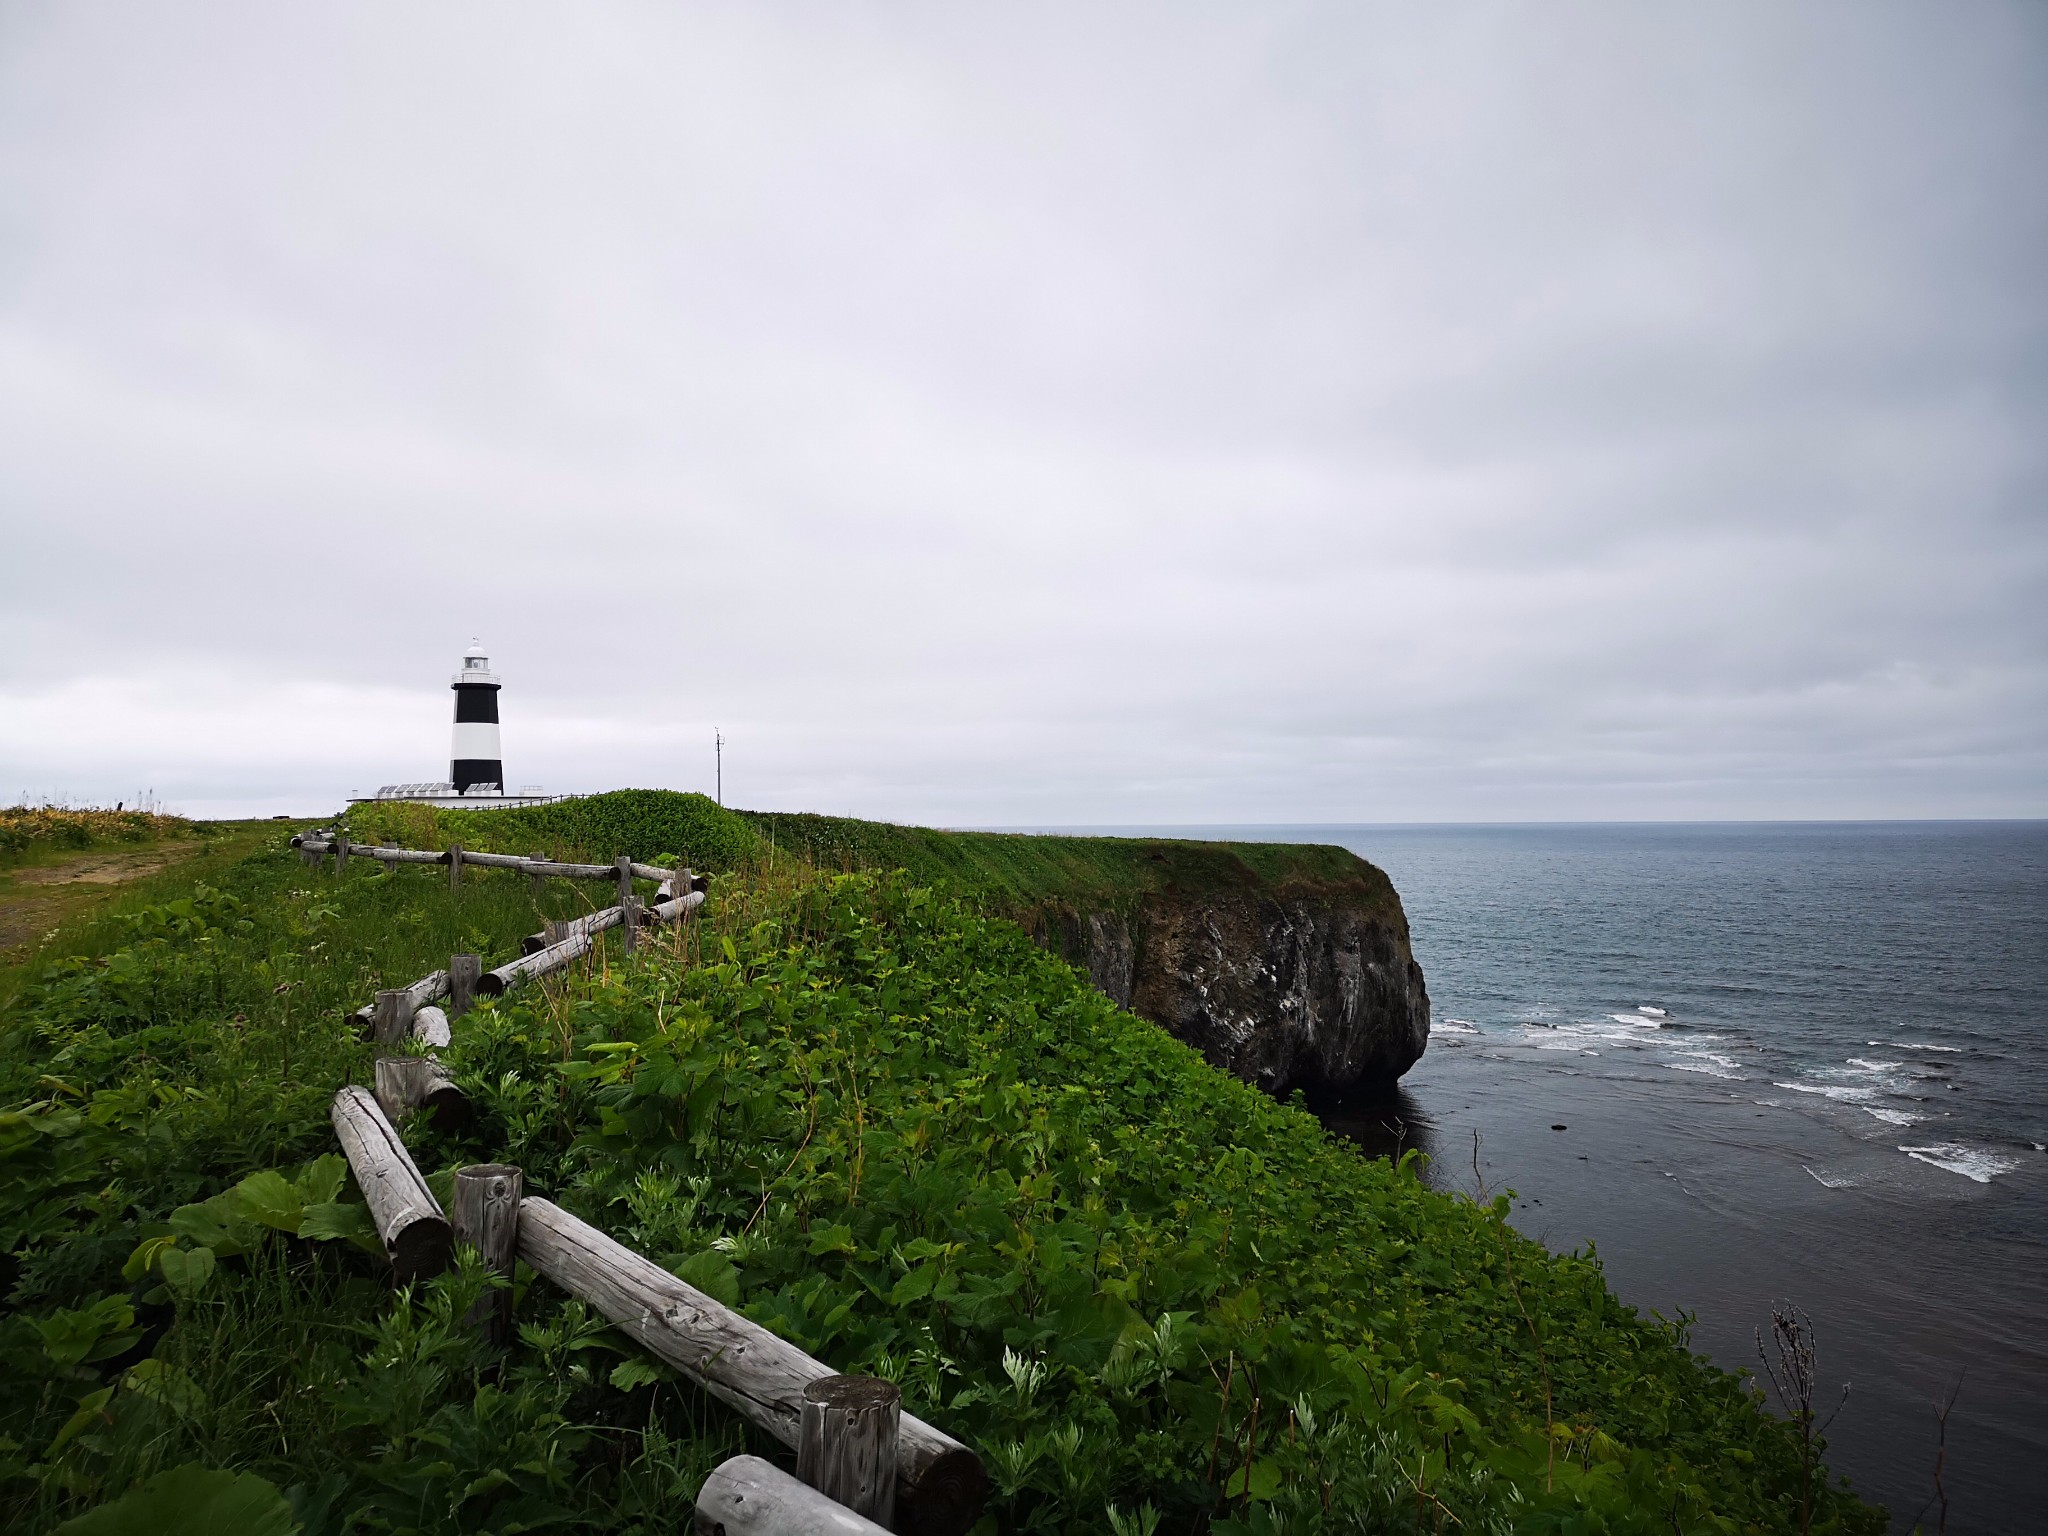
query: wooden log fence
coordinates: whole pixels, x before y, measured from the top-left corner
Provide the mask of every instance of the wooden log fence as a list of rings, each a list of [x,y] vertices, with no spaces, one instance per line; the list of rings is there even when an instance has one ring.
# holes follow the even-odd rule
[[[471,852],[352,848],[343,832],[292,839],[309,863],[331,852],[339,869],[352,854],[399,863],[447,863],[455,887],[465,864],[518,870],[532,877],[608,878],[616,882],[618,904],[576,919],[550,923],[519,959],[485,972],[478,956],[453,955],[449,968],[379,996],[349,1017],[389,1049],[410,1039],[430,1054],[379,1056],[374,1091],[354,1084],[337,1092],[330,1115],[396,1277],[404,1282],[436,1274],[450,1265],[457,1240],[478,1250],[488,1267],[509,1279],[515,1258],[595,1308],[636,1342],[797,1453],[797,1477],[751,1455],[732,1458],[711,1472],[694,1508],[699,1536],[863,1536],[894,1530],[921,1536],[960,1536],[978,1519],[989,1485],[979,1457],[965,1445],[902,1410],[898,1388],[875,1378],[842,1376],[789,1342],[714,1300],[542,1197],[524,1195],[520,1169],[491,1163],[457,1170],[451,1219],[440,1208],[396,1129],[423,1108],[444,1121],[469,1117],[470,1103],[432,1052],[452,1042],[452,1026],[478,997],[496,997],[587,955],[605,930],[622,925],[630,954],[639,926],[684,919],[704,904],[708,882],[687,869],[640,865],[624,857],[604,867]],[[513,1338],[510,1286],[482,1297],[468,1320],[499,1346]],[[655,901],[643,904],[633,892],[634,880],[656,881]]]
[[[591,864],[550,860],[540,855],[525,856],[477,852],[452,845],[448,850],[420,850],[351,844],[344,833],[311,832],[293,836],[290,845],[312,859],[331,852],[339,862],[351,857],[370,858],[389,863],[449,864],[452,879],[458,879],[461,866],[509,869],[539,878],[550,877],[611,880],[617,877],[619,864]],[[692,888],[703,889],[707,882],[688,871],[627,860],[633,878],[666,886],[679,874],[697,882]]]
[[[528,1196],[520,1202],[518,1258],[561,1288],[584,1299],[640,1345],[786,1445],[796,1449],[800,1440],[806,1387],[837,1374],[793,1344],[726,1307],[542,1197]],[[954,1535],[972,1525],[987,1495],[987,1478],[978,1456],[958,1441],[910,1414],[898,1413],[894,1500],[902,1530]]]

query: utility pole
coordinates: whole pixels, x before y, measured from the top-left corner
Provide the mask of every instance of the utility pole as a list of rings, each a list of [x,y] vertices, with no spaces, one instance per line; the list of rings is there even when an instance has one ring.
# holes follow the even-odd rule
[[[722,733],[715,730],[716,772],[716,803],[722,807]]]

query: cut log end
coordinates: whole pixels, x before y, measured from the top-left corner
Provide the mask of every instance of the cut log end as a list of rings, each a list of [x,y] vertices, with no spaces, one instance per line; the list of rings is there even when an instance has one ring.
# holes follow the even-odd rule
[[[905,1480],[899,1483],[896,1506],[896,1528],[907,1536],[962,1536],[980,1517],[988,1495],[988,1477],[979,1456],[964,1446],[945,1452],[925,1465],[915,1483]]]
[[[386,1250],[396,1277],[402,1284],[440,1274],[450,1267],[453,1259],[453,1238],[450,1224],[444,1217],[424,1216],[410,1222],[392,1234],[386,1243]]]

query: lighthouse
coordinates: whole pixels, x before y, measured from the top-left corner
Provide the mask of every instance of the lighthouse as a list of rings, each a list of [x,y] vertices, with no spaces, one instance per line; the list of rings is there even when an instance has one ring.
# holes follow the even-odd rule
[[[452,737],[450,779],[456,794],[467,794],[473,789],[502,795],[504,782],[499,729],[498,696],[501,684],[478,641],[473,641],[463,654],[461,670],[454,675],[451,685],[455,698]]]

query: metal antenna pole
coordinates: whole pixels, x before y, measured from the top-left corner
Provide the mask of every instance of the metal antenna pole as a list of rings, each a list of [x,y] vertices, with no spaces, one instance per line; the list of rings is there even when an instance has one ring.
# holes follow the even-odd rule
[[[722,808],[722,733],[715,731],[716,769],[716,801]]]

